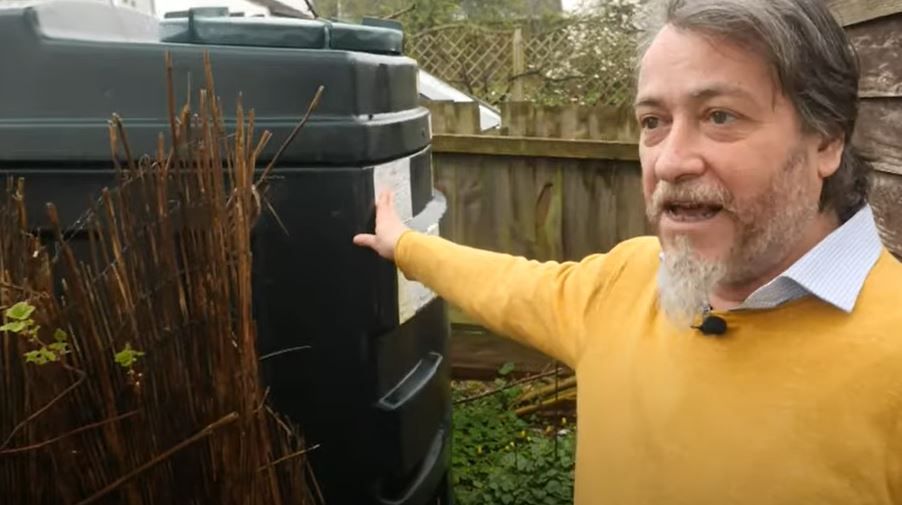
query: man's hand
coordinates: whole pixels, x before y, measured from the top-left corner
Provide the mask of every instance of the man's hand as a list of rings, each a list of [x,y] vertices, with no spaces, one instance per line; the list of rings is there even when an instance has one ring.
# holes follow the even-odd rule
[[[409,229],[398,216],[394,206],[394,197],[390,191],[383,191],[378,197],[376,203],[376,213],[375,234],[358,234],[353,239],[354,244],[365,247],[369,247],[376,251],[380,256],[394,262],[395,248],[402,234]]]

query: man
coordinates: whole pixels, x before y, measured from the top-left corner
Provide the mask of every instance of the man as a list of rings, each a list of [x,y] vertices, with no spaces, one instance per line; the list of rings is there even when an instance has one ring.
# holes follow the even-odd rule
[[[641,127],[640,152],[648,214],[658,230],[658,237],[633,239],[576,263],[540,263],[460,246],[406,230],[394,212],[390,195],[379,197],[375,235],[355,236],[356,244],[370,247],[492,329],[532,345],[575,368],[579,385],[576,504],[902,504],[902,312],[899,308],[902,267],[881,245],[866,198],[869,167],[850,144],[857,114],[858,68],[849,42],[821,0],[668,0],[662,20],[642,45],[635,109]]]

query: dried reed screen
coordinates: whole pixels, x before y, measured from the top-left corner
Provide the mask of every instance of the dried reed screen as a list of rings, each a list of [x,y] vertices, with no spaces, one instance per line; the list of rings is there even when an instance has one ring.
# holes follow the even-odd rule
[[[253,112],[246,113],[238,102],[236,129],[226,133],[207,58],[206,86],[195,99],[196,110],[174,110],[171,62],[167,54],[171,132],[160,135],[157,152],[140,158],[128,149],[126,129],[116,116],[110,123],[111,149],[116,160],[117,184],[103,192],[72,229],[62,230],[52,203],[46,209],[55,229],[42,236],[29,229],[26,213],[27,181],[10,181],[0,209],[0,302],[4,311],[5,330],[0,336],[0,502],[11,504],[300,504],[316,503],[302,438],[267,407],[265,390],[260,381],[251,296],[251,227],[261,208],[260,179],[254,180],[257,157],[270,136],[267,131],[256,137]]]

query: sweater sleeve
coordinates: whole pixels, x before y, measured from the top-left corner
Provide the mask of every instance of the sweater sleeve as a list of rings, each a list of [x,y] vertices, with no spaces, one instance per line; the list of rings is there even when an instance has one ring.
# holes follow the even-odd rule
[[[583,345],[586,315],[595,299],[606,288],[605,254],[592,255],[580,262],[538,262],[519,257],[462,246],[438,237],[407,231],[398,242],[395,257],[397,265],[408,279],[416,280],[431,288],[440,296],[492,331],[515,339],[561,361],[573,368],[578,362]]]

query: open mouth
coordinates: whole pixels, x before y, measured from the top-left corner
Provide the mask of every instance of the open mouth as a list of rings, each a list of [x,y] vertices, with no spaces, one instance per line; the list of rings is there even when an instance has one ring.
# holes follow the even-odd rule
[[[714,217],[723,210],[722,205],[693,202],[668,202],[664,207],[664,212],[670,220],[681,222],[697,222],[707,220]]]

